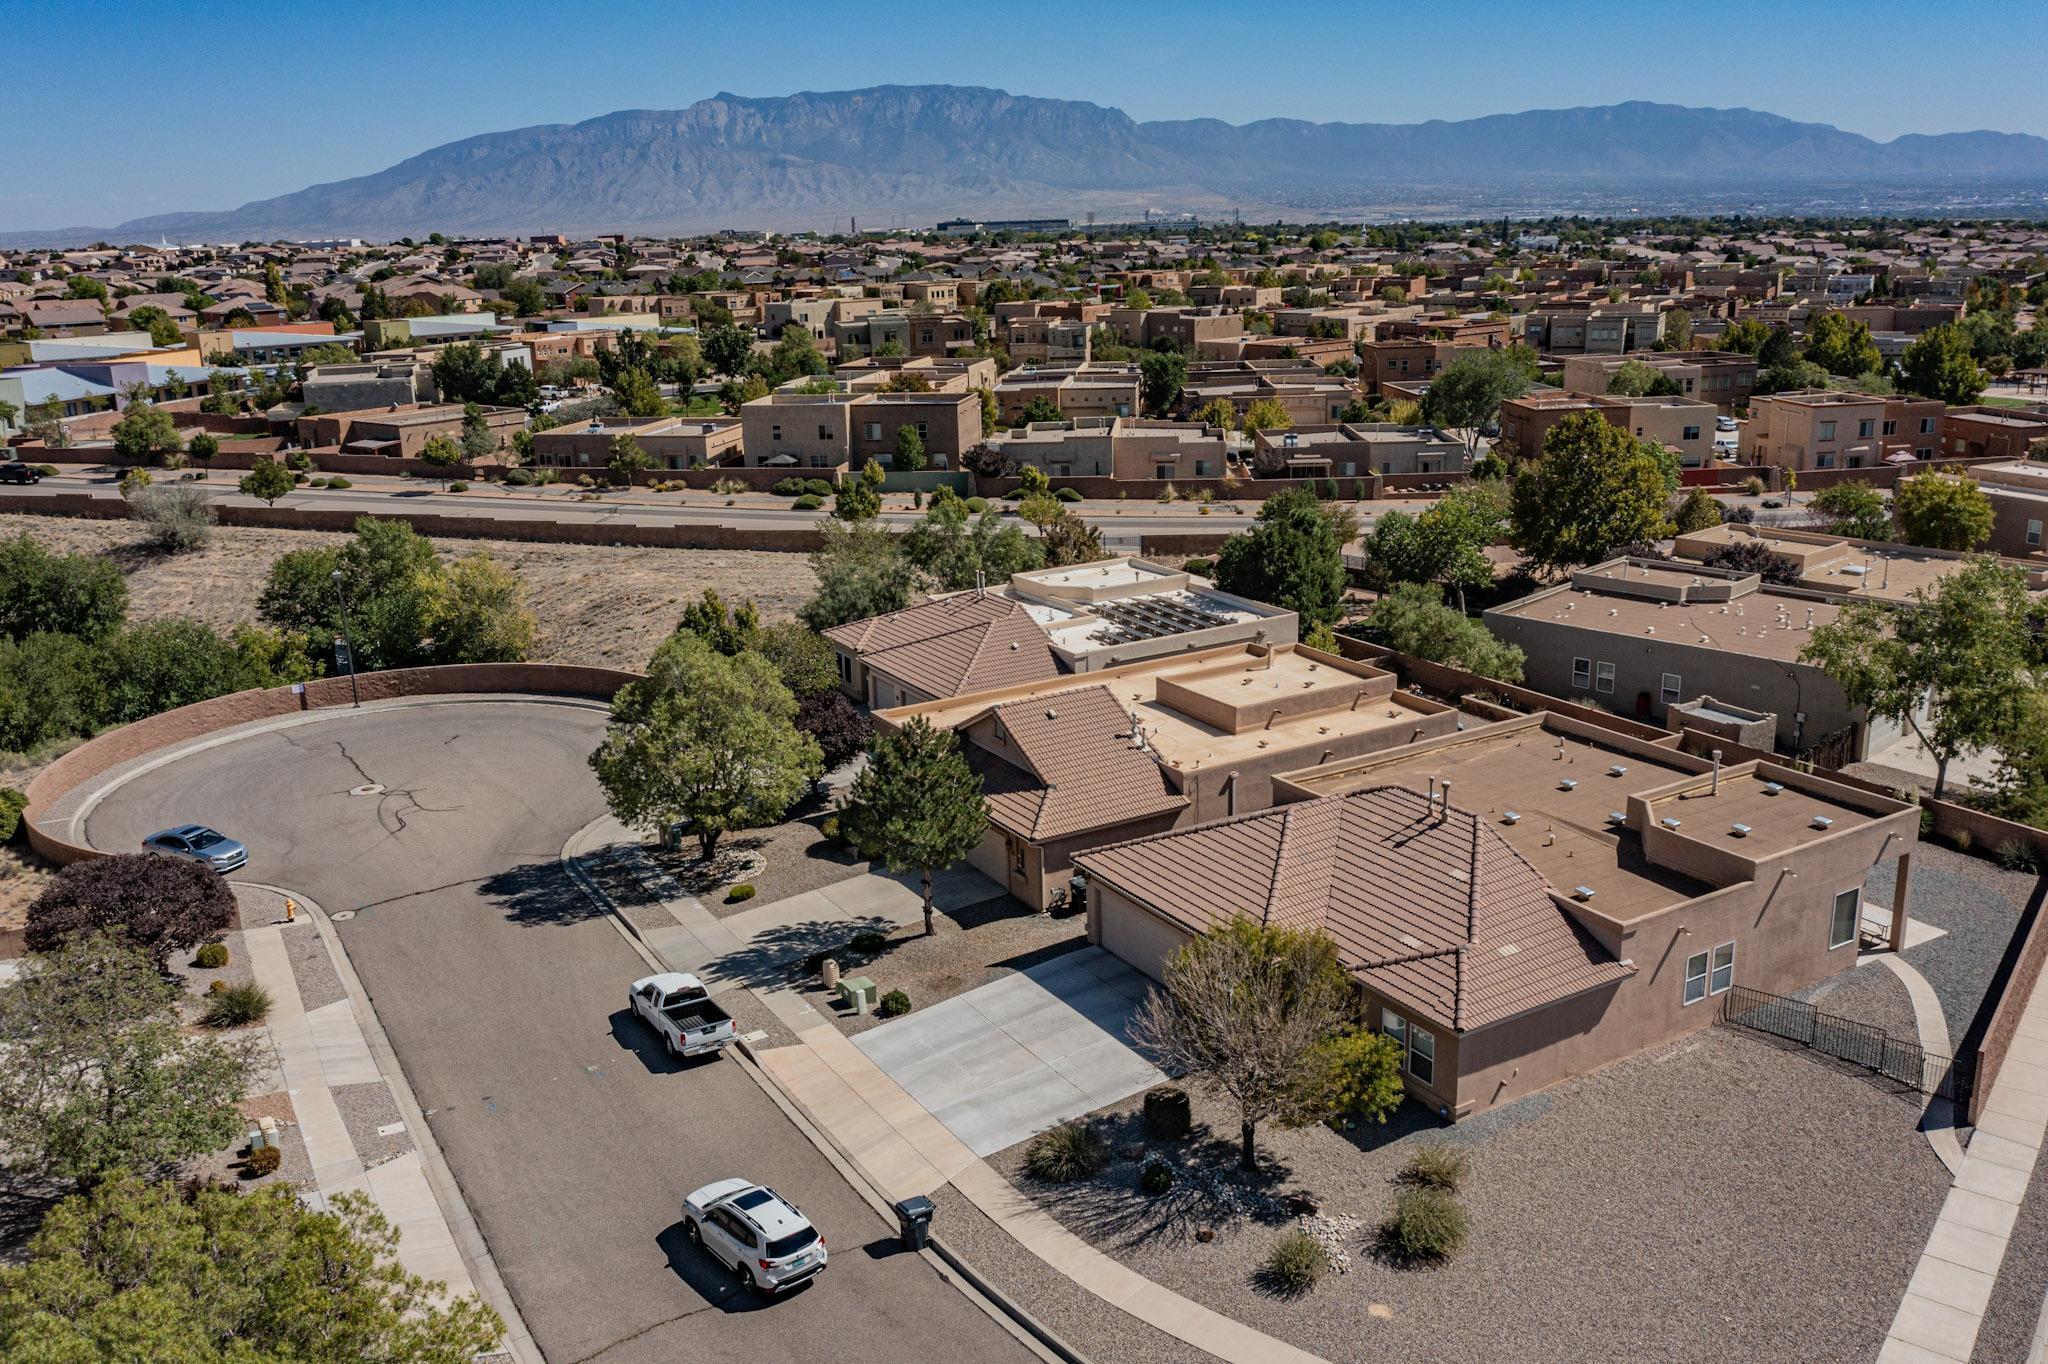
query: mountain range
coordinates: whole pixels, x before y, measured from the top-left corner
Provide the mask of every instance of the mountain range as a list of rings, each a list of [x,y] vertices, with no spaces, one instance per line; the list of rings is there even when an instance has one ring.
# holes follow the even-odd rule
[[[8,237],[206,240],[599,231],[680,232],[732,228],[832,228],[855,216],[872,226],[923,225],[942,217],[1134,216],[1145,208],[1354,216],[1380,207],[1432,203],[1491,206],[1505,186],[1570,208],[1592,193],[1644,194],[1670,206],[1731,192],[1788,205],[1809,201],[1814,185],[1909,187],[1935,192],[1992,184],[2048,186],[2048,139],[1989,131],[1903,136],[1888,142],[1758,111],[1631,103],[1396,125],[1267,119],[1239,126],[1212,119],[1139,122],[1113,107],[957,86],[888,86],[757,99],[722,93],[675,111],[621,110],[582,122],[492,132],[436,147],[374,174],[323,184],[227,210],[141,217],[114,227]]]

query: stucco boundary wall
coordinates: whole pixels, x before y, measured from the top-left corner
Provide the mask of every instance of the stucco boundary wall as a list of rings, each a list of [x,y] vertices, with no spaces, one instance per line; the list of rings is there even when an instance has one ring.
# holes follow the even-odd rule
[[[746,528],[710,525],[646,525],[503,519],[398,509],[369,512],[302,506],[255,507],[229,504],[217,506],[219,524],[229,527],[352,532],[358,519],[403,520],[426,536],[546,543],[647,548],[811,552],[822,544],[821,532],[807,528]],[[0,512],[107,520],[130,519],[126,501],[65,492],[54,496],[0,494]],[[317,500],[317,491],[303,496]]]
[[[43,815],[66,796],[102,774],[141,757],[247,724],[315,710],[351,707],[351,680],[345,676],[317,679],[302,685],[238,692],[161,713],[100,734],[47,765],[28,785],[24,822],[32,848],[59,865],[107,854],[69,841],[40,826]],[[365,702],[450,694],[527,694],[609,700],[620,687],[639,678],[634,672],[587,666],[533,663],[496,663],[452,665],[365,673],[354,679]]]
[[[1704,757],[1719,749],[1724,761],[1734,763],[1757,760],[1783,764],[1786,760],[1771,751],[1749,747],[1689,728],[1675,734],[1523,688],[1398,653],[1364,641],[1340,637],[1343,655],[1378,664],[1429,690],[1457,697],[1470,709],[1489,718],[1503,718],[1503,709],[1482,699],[1499,695],[1520,706],[1550,710],[1595,725]],[[2012,967],[1996,999],[1984,1002],[1993,1011],[1975,1053],[1970,1120],[1974,1123],[2006,1056],[2034,987],[2048,969],[2048,915],[2043,915],[2039,892],[2021,925],[2017,952],[2007,951]],[[2048,865],[2048,832],[1949,801],[1919,798],[1931,834],[1989,852],[2009,843],[2031,848],[2042,865]],[[1839,771],[1828,771],[1826,779],[1852,789],[1890,799],[1911,798],[1909,793]]]

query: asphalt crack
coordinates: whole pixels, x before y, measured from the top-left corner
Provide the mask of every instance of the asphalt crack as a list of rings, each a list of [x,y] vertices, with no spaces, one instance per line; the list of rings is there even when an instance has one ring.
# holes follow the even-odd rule
[[[655,1323],[613,1341],[588,1354],[570,1362],[570,1364],[587,1364],[620,1347],[628,1344],[664,1327],[715,1308],[716,1304],[707,1303]]]

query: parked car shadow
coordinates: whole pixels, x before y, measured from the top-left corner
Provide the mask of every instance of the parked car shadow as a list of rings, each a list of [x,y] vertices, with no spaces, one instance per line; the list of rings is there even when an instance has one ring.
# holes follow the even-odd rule
[[[681,1058],[671,1056],[657,1034],[629,1008],[620,1008],[609,1016],[611,1034],[621,1048],[634,1054],[650,1074],[673,1074],[717,1063],[720,1058],[715,1052],[695,1057]]]
[[[744,1287],[736,1273],[728,1269],[707,1249],[691,1242],[684,1229],[686,1224],[680,1219],[661,1232],[656,1239],[672,1272],[704,1302],[730,1315],[759,1311],[774,1305],[778,1298],[753,1292]],[[789,1299],[808,1291],[810,1283],[778,1296]]]

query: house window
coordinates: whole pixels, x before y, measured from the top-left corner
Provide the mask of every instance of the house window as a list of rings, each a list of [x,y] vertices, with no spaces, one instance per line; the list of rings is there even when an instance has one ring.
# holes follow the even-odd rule
[[[1935,419],[1932,417],[1923,417],[1920,422],[1920,434],[1932,434],[1935,429]]]
[[[818,431],[818,439],[821,441],[828,441],[832,439],[832,430],[828,425],[820,424],[817,429]]]
[[[1731,989],[1733,965],[1735,954],[1735,945],[1732,941],[1717,946],[1713,949],[1711,970],[1709,980],[1709,993],[1717,995]]]
[[[1853,888],[1839,893],[1835,898],[1832,912],[1828,945],[1831,950],[1854,942],[1858,935],[1861,916],[1861,888]]]
[[[1704,951],[1690,956],[1686,959],[1683,998],[1684,1005],[1689,1005],[1705,997],[1707,990],[1707,980],[1709,969],[1709,953]]]
[[[780,442],[782,438],[782,428],[778,425],[771,426],[771,440],[775,442]]]
[[[1672,704],[1680,701],[1682,683],[1681,674],[1662,673],[1661,698],[1665,704]]]
[[[2029,519],[2026,526],[2025,540],[2028,545],[2038,547],[2042,542],[2043,522],[2037,519]]]
[[[1815,467],[1821,469],[1828,469],[1834,466],[1834,455],[1830,453],[1818,453],[1815,458]]]
[[[869,422],[864,425],[864,437],[870,441],[877,441],[881,440],[882,428],[879,422]]]
[[[1155,465],[1155,480],[1169,480],[1174,477],[1175,465],[1168,463]]]
[[[1434,1035],[1417,1024],[1410,1028],[1408,1059],[1408,1072],[1419,1082],[1426,1085],[1434,1083]]]
[[[1572,664],[1573,674],[1573,687],[1583,691],[1591,686],[1591,659],[1583,657],[1575,657]]]
[[[1869,419],[1863,419],[1858,422],[1858,438],[1870,438],[1874,433],[1874,422]]]
[[[1931,447],[1920,447],[1915,450],[1916,459],[1927,460],[1932,459],[1933,451]]]
[[[1836,434],[1836,423],[1832,421],[1823,421],[1818,424],[1817,439],[1825,441],[1834,439]]]
[[[914,424],[921,441],[929,438],[928,423],[920,421]]]
[[[1405,1019],[1390,1010],[1382,1009],[1381,1031],[1394,1040],[1405,1052],[1407,1041],[1407,1024]]]
[[[1602,661],[1597,664],[1595,690],[1604,693],[1612,693],[1615,688],[1615,666],[1612,662]]]
[[[1897,424],[1896,420],[1888,419],[1883,422],[1882,434],[1886,436],[1894,436],[1897,432]]]
[[[1194,476],[1199,478],[1209,476],[1208,461],[1199,459],[1194,462]]]
[[[1689,425],[1682,428],[1682,439],[1686,441],[1695,441],[1699,439],[1701,434],[1701,427],[1694,425]]]

